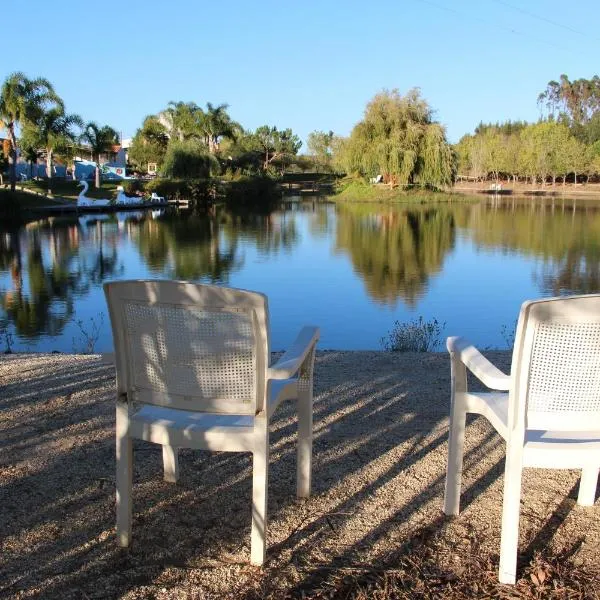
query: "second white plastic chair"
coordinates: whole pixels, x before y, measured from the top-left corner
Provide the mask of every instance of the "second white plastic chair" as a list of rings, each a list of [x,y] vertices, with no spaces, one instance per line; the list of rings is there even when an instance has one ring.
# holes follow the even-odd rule
[[[466,413],[476,413],[487,418],[506,443],[506,454],[499,576],[500,582],[514,584],[516,575],[522,468],[527,467],[581,469],[578,504],[590,505],[594,503],[600,465],[600,294],[532,301],[523,304],[517,325],[510,377],[501,372],[463,338],[448,338],[447,346],[450,353],[452,382],[449,448],[444,507],[444,513],[456,516],[459,511]],[[467,368],[491,390],[497,391],[481,393],[467,391]]]

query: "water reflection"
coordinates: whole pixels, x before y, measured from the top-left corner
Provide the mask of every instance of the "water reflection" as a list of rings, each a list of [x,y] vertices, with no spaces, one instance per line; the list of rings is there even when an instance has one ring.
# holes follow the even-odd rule
[[[445,256],[454,247],[455,235],[454,213],[447,206],[437,207],[401,209],[386,207],[365,208],[365,206],[341,206],[337,216],[336,244],[338,249],[349,254],[355,270],[363,279],[370,295],[375,301],[394,305],[400,298],[406,301],[410,306],[414,306],[425,290],[430,277],[440,271]]]
[[[485,199],[470,203],[406,205],[335,205],[309,201],[287,203],[271,213],[235,213],[217,207],[207,214],[159,210],[41,220],[18,230],[0,230],[0,337],[7,329],[17,336],[17,348],[72,351],[73,320],[95,317],[106,310],[100,284],[111,278],[175,278],[260,289],[272,299],[272,313],[286,316],[274,329],[274,338],[290,339],[276,327],[295,330],[309,321],[323,326],[325,348],[376,348],[380,337],[386,333],[395,319],[406,320],[420,314],[445,320],[453,331],[463,332],[464,314],[473,315],[484,305],[492,316],[486,335],[493,336],[505,324],[513,321],[520,301],[528,297],[573,293],[587,293],[600,291],[600,204],[584,201]],[[97,350],[110,350],[111,341],[107,323]],[[450,304],[447,299],[458,286],[462,286]],[[485,338],[479,342],[487,346],[497,341]]]
[[[578,294],[598,292],[600,287],[600,206],[591,200],[539,199],[526,201],[516,199],[479,205],[471,211],[465,225],[472,233],[473,239],[479,247],[495,248],[529,255],[542,259],[533,274],[544,295]]]
[[[69,235],[69,231],[50,227],[43,230],[34,227],[24,233],[14,232],[7,233],[2,237],[9,242],[0,246],[0,264],[4,265],[9,264],[12,285],[8,289],[0,291],[0,306],[3,310],[2,321],[13,325],[15,333],[26,339],[34,339],[41,335],[58,336],[73,314],[74,298],[75,294],[82,291],[82,283],[77,265],[73,264],[78,239]],[[27,239],[23,245],[22,237]]]

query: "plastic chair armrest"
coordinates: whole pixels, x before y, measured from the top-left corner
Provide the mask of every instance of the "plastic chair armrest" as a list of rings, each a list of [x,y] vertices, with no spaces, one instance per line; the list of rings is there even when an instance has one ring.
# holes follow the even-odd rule
[[[287,379],[296,375],[307,356],[319,339],[320,331],[318,327],[306,326],[301,329],[296,339],[291,346],[280,358],[277,362],[268,369],[267,376],[268,379]]]
[[[460,337],[449,337],[447,340],[447,348],[450,354],[456,355],[465,366],[483,383],[490,389],[501,391],[507,391],[510,389],[511,377],[502,372],[478,351],[466,338]]]

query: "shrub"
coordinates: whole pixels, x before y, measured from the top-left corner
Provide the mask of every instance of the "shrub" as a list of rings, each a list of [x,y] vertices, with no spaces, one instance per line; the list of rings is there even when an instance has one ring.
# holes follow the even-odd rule
[[[145,184],[145,191],[150,194],[154,191],[160,196],[170,199],[183,199],[191,201],[195,205],[205,204],[214,200],[217,195],[216,185],[215,181],[209,178],[203,179],[179,179],[157,178],[150,181]]]
[[[210,176],[212,171],[216,171],[220,168],[218,162],[214,156],[207,154],[205,150],[192,142],[175,142],[170,144],[165,155],[162,168],[162,175],[171,178],[205,178]]]
[[[439,347],[441,343],[441,336],[442,332],[445,327],[445,323],[441,324],[435,318],[429,321],[425,321],[421,315],[417,320],[407,322],[403,323],[396,321],[391,331],[380,340],[381,345],[385,351],[404,352],[428,352],[433,351]]]
[[[146,192],[146,181],[137,179],[131,179],[129,180],[124,180],[122,184],[125,192],[128,195],[134,195],[138,192]]]

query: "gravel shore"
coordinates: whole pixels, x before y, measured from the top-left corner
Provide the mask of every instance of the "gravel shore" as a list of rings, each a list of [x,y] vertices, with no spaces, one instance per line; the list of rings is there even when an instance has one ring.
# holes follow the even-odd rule
[[[163,483],[160,447],[141,442],[135,444],[133,544],[128,551],[117,548],[114,533],[114,368],[97,356],[24,354],[0,357],[0,598],[211,598],[300,597],[322,573],[334,570],[375,568],[424,528],[436,531],[452,551],[444,559],[459,564],[465,552],[485,552],[497,561],[502,497],[503,443],[483,418],[471,418],[468,424],[462,511],[458,519],[446,519],[442,513],[449,410],[449,362],[446,354],[319,351],[315,371],[314,456],[313,497],[304,501],[295,500],[295,403],[285,403],[275,415],[271,429],[271,448],[267,563],[263,569],[249,566],[251,469],[250,454],[180,451],[181,476],[178,484]],[[569,551],[580,565],[597,563],[600,552],[600,509],[576,506],[577,471],[525,470],[520,531],[521,563],[538,551]],[[510,355],[493,351],[490,358],[507,372]]]

